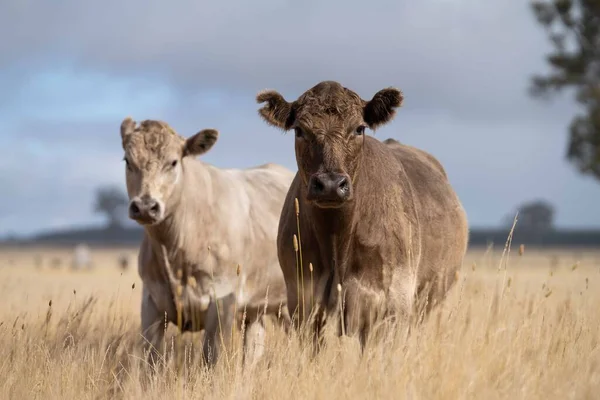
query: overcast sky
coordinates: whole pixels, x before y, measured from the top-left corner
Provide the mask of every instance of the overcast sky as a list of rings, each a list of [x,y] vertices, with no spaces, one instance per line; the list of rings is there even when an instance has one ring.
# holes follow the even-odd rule
[[[529,76],[546,70],[544,56],[550,49],[543,31],[537,26],[526,0],[390,0],[214,1],[106,0],[102,2],[22,0],[0,2],[0,233],[28,234],[41,230],[102,222],[102,218],[91,211],[95,187],[114,183],[125,189],[119,126],[125,116],[166,120],[184,137],[211,126],[221,131],[219,142],[203,159],[220,167],[245,167],[273,161],[296,170],[292,137],[264,124],[257,115],[256,92],[273,87],[291,101],[321,80],[336,80],[368,99],[383,87],[395,86],[403,90],[406,101],[393,122],[375,133],[381,139],[391,137],[427,150],[440,159],[465,206],[472,227],[496,225],[522,201],[546,199],[557,207],[557,224],[564,227],[600,226],[600,183],[580,175],[564,158],[568,124],[577,110],[569,97],[543,104],[526,96]]]

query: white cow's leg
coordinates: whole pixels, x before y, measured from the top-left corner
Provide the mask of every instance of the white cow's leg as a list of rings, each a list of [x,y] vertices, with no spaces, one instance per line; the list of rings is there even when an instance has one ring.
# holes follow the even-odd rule
[[[259,360],[262,356],[264,352],[266,331],[265,326],[264,315],[255,320],[249,321],[244,338],[244,345],[243,362],[244,366],[253,367]]]
[[[155,367],[163,354],[164,328],[165,330],[164,313],[160,313],[155,303],[144,286],[142,295],[141,312],[141,331],[143,339],[143,348],[150,366]]]
[[[234,313],[236,298],[234,292],[218,299],[212,299],[206,312],[205,329],[203,344],[203,353],[204,361],[209,365],[214,365],[222,354],[232,347],[231,337],[233,322],[235,317]]]

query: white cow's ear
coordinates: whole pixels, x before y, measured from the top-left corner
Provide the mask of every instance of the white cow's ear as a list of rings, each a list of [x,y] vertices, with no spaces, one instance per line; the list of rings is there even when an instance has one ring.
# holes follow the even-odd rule
[[[197,133],[193,136],[188,138],[185,143],[184,146],[183,156],[196,156],[201,155],[209,151],[217,141],[219,133],[216,129],[203,129]]]
[[[127,139],[134,131],[136,127],[136,122],[130,117],[126,117],[122,122],[121,126],[120,127],[120,132],[122,140],[122,145],[124,149],[127,141]]]

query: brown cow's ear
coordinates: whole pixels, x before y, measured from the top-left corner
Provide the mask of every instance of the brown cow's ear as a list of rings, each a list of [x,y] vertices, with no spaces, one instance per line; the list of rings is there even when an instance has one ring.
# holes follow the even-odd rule
[[[374,96],[364,107],[363,112],[363,118],[372,130],[389,122],[394,118],[397,108],[401,106],[403,102],[403,95],[400,90],[393,88],[387,88],[379,91]]]
[[[273,90],[266,90],[259,93],[256,98],[257,103],[267,102],[267,104],[260,108],[258,112],[263,119],[269,124],[284,130],[289,130],[293,122],[293,109],[292,104],[286,101],[281,94]]]
[[[188,138],[184,144],[183,157],[188,156],[196,156],[201,155],[209,151],[217,141],[219,133],[216,129],[203,129],[197,133],[193,136]]]
[[[122,122],[120,129],[120,132],[122,140],[122,145],[124,149],[126,141],[126,140],[129,135],[134,131],[136,126],[136,122],[130,117],[126,117]]]

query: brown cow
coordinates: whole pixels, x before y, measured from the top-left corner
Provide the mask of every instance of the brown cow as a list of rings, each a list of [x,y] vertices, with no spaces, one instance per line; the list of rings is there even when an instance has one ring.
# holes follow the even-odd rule
[[[127,191],[130,199],[129,216],[144,227],[144,234],[139,253],[139,273],[143,283],[141,314],[142,331],[150,350],[149,361],[153,363],[162,352],[165,319],[176,324],[184,331],[205,330],[203,350],[204,359],[215,363],[222,344],[229,344],[233,320],[245,310],[248,324],[244,346],[250,351],[248,339],[257,347],[264,338],[263,311],[269,316],[279,314],[281,306],[285,309],[285,285],[276,254],[277,225],[285,195],[293,178],[293,173],[281,166],[270,164],[244,170],[217,168],[193,158],[209,151],[217,140],[218,131],[206,128],[186,140],[180,136],[165,122],[147,119],[138,125],[128,117],[121,124],[122,145],[125,153]],[[252,362],[256,361],[263,351],[259,346],[252,357]],[[286,323],[286,313],[279,322]]]
[[[257,103],[267,102],[258,112],[266,122],[285,131],[295,130],[295,149],[298,171],[287,195],[279,224],[278,255],[286,282],[289,313],[301,324],[309,315],[315,317],[313,328],[318,338],[326,315],[337,314],[340,305],[344,304],[339,333],[358,334],[362,349],[374,323],[385,318],[407,322],[417,311],[417,299],[424,299],[423,316],[444,297],[454,282],[456,272],[461,266],[468,242],[468,226],[465,212],[440,163],[430,154],[390,139],[383,142],[365,134],[365,128],[375,129],[391,121],[403,100],[402,92],[393,88],[382,89],[369,102],[336,82],[326,81],[318,84],[290,104],[277,91],[263,91],[257,95]],[[294,236],[297,232],[296,198],[299,204],[301,248],[303,258],[304,282],[298,285]],[[312,263],[314,288],[310,287],[307,268]],[[343,303],[338,303],[338,289],[342,292]],[[314,306],[309,300],[314,290]]]

